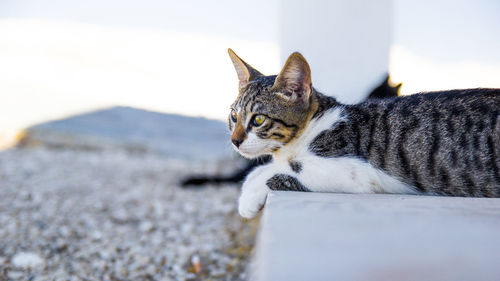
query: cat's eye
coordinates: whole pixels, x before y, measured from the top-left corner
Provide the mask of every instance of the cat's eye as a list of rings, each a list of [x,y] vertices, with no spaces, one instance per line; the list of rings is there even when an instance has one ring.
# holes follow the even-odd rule
[[[231,120],[236,123],[237,121],[237,115],[235,111],[236,110],[232,110],[230,116],[231,116]]]
[[[253,120],[253,125],[258,126],[262,125],[264,122],[266,118],[264,115],[256,115]]]

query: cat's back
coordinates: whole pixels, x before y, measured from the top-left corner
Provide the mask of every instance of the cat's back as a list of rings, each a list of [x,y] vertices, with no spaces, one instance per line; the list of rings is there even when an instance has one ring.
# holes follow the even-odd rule
[[[474,89],[467,89],[430,92],[426,92],[405,96],[396,97],[384,99],[372,99],[351,107],[354,110],[368,111],[374,114],[388,112],[395,114],[402,112],[406,114],[418,114],[439,113],[455,115],[462,113],[474,112],[489,113],[498,113],[500,108],[500,89],[493,89],[478,88]]]
[[[467,89],[417,94],[410,96],[367,101],[359,104],[344,107],[346,119],[330,130],[322,132],[311,145],[311,151],[319,156],[326,157],[352,156],[364,159],[377,168],[425,193],[465,196],[486,196],[493,197],[500,196],[500,89]]]
[[[378,126],[378,130],[403,129],[418,129],[431,130],[432,128],[445,130],[452,134],[456,132],[470,133],[475,129],[481,131],[485,129],[495,130],[499,128],[500,106],[500,89],[487,89],[480,88],[476,89],[455,90],[424,93],[386,99],[378,99],[370,100],[360,104],[351,106],[346,108],[347,113],[353,122],[363,124],[369,123],[373,126]]]

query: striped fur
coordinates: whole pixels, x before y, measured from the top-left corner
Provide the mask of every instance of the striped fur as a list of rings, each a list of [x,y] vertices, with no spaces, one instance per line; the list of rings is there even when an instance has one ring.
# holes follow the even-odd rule
[[[500,132],[498,128],[500,115],[500,89],[468,89],[412,95],[412,96],[380,100],[370,100],[360,104],[343,107],[347,118],[332,129],[321,132],[310,145],[310,150],[316,155],[327,158],[351,156],[364,160],[379,169],[409,185],[414,186],[419,192],[455,196],[500,197]]]

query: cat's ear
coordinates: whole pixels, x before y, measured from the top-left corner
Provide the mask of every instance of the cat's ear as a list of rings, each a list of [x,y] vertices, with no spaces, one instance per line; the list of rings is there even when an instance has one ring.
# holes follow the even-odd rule
[[[261,73],[252,67],[247,63],[237,56],[233,50],[229,48],[228,53],[235,68],[239,81],[239,87],[240,89],[244,87],[249,82],[262,75]]]
[[[308,103],[310,95],[312,91],[311,73],[310,68],[305,58],[299,52],[295,52],[289,56],[283,68],[277,77],[273,86],[273,90],[284,96],[286,98],[293,102],[299,102]]]

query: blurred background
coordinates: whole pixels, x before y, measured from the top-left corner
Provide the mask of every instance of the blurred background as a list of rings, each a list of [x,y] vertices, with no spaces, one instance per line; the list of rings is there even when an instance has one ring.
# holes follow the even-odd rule
[[[125,105],[158,111],[225,120],[229,106],[236,94],[236,76],[226,53],[226,48],[231,47],[245,60],[265,74],[276,74],[291,51],[300,51],[311,61],[314,85],[321,91],[341,97],[347,102],[358,101],[390,71],[394,82],[403,82],[402,93],[465,87],[500,87],[500,4],[496,1],[454,1],[450,0],[410,2],[406,1],[313,1],[307,4],[301,1],[191,1],[179,2],[152,0],[138,1],[70,1],[2,0],[0,4],[0,113],[0,132],[4,141],[22,127],[94,109],[118,105]]]
[[[51,0],[0,0],[0,133],[0,166],[0,279],[21,280],[75,279],[110,280],[247,280],[245,271],[257,224],[241,220],[235,211],[239,185],[208,186],[193,190],[179,189],[179,179],[192,174],[228,174],[243,164],[234,157],[228,142],[225,121],[237,92],[237,77],[227,54],[228,47],[264,74],[277,74],[289,54],[294,51],[301,51],[311,65],[314,86],[320,91],[347,103],[359,102],[390,73],[393,83],[403,83],[401,94],[456,88],[500,87],[500,2],[494,0],[462,1],[345,0],[323,1],[276,0],[232,1],[89,0],[85,1]]]

